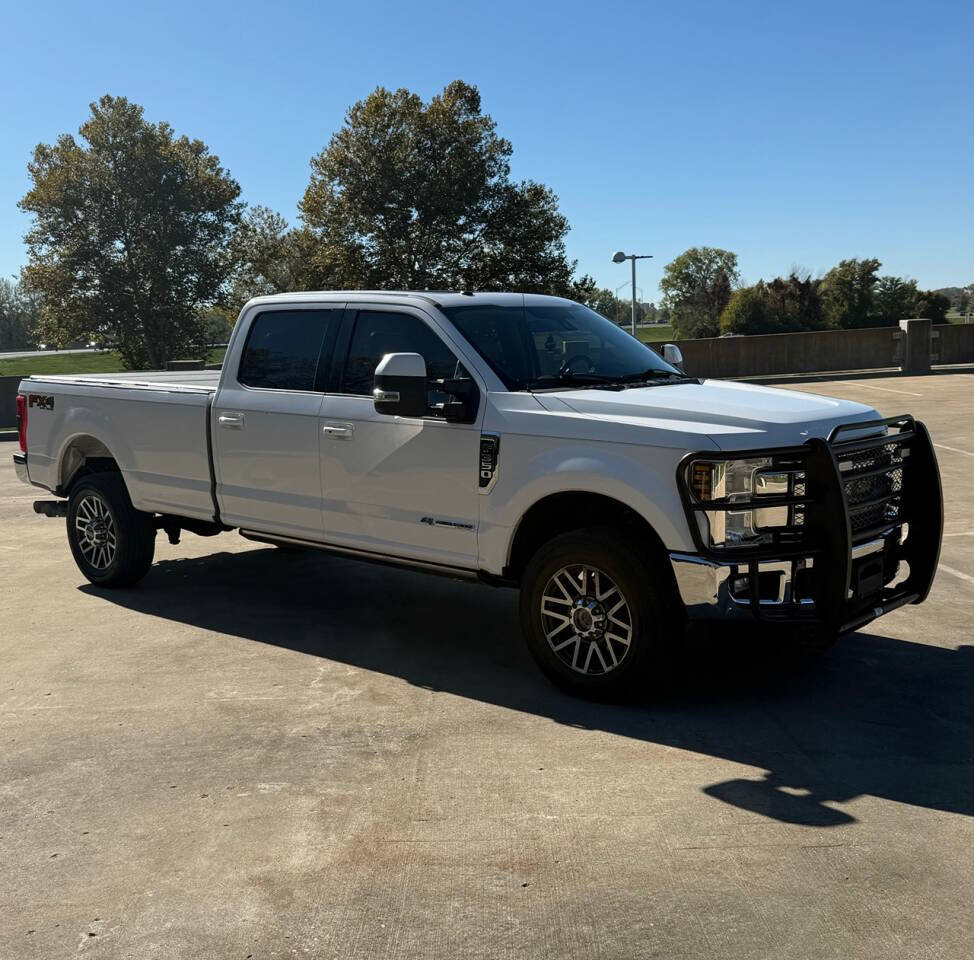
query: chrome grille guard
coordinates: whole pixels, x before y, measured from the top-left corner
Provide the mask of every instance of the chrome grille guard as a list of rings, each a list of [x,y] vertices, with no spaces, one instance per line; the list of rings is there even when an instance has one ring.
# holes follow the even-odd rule
[[[826,441],[817,437],[792,448],[691,453],[680,462],[676,478],[698,554],[707,559],[733,565],[748,573],[751,613],[758,619],[822,623],[841,631],[853,629],[901,605],[925,600],[936,573],[943,527],[943,501],[939,470],[929,434],[924,424],[907,415],[892,418],[842,424],[833,430]],[[803,476],[788,495],[697,501],[690,489],[686,471],[694,460],[721,460],[770,458],[772,469]],[[768,531],[769,542],[754,546],[711,547],[699,516],[702,511],[735,511],[763,509],[788,506],[789,523]],[[760,562],[792,560],[793,582],[800,584],[800,593],[773,608],[761,603],[759,569]],[[853,581],[855,547],[881,537],[890,537],[875,587],[863,596]],[[909,573],[903,580],[893,583],[901,561],[909,565]],[[844,439],[847,434],[870,431],[866,438]],[[888,535],[904,531],[909,530],[906,537]]]

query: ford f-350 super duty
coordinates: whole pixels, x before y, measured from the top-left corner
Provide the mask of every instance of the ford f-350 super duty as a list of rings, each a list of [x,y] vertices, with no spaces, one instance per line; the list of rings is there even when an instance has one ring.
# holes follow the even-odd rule
[[[304,547],[519,588],[522,628],[532,654],[549,678],[575,693],[607,698],[640,689],[688,617],[769,621],[824,642],[901,606],[925,600],[936,570],[943,528],[939,470],[927,429],[908,415],[887,419],[857,403],[738,382],[701,381],[683,373],[673,346],[660,355],[585,306],[555,297],[523,294],[336,292],[254,298],[240,313],[220,372],[29,377],[19,387],[20,477],[62,499],[36,502],[37,513],[66,517],[69,545],[83,575],[100,587],[131,586],[149,571],[157,532],[211,535],[235,528],[249,540]]]

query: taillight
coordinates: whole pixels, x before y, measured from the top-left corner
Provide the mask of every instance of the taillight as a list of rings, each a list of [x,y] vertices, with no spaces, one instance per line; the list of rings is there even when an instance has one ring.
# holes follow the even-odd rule
[[[27,397],[19,393],[16,397],[16,415],[19,444],[21,451],[27,453]]]

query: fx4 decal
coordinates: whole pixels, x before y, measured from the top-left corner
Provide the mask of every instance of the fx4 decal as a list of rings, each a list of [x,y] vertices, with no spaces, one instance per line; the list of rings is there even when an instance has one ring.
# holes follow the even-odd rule
[[[55,400],[54,396],[50,396],[35,394],[28,395],[28,408],[33,409],[35,408],[53,411],[55,406]]]

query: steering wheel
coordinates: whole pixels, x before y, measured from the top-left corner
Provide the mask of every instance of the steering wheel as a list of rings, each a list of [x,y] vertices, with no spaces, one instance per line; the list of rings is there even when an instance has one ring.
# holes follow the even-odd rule
[[[582,374],[593,373],[595,368],[594,362],[588,355],[582,354],[577,354],[562,363],[558,371],[559,376],[566,376],[574,374]]]

